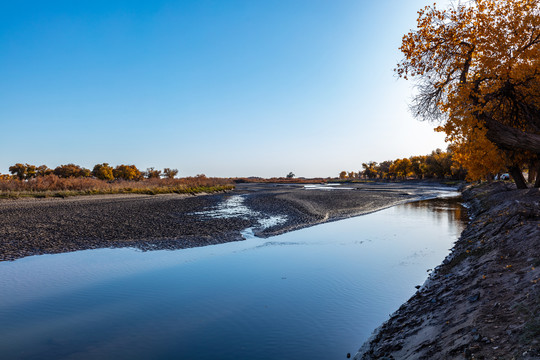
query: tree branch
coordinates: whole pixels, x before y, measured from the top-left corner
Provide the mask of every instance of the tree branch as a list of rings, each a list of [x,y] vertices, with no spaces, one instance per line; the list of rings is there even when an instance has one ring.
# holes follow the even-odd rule
[[[488,139],[500,147],[509,150],[515,150],[516,148],[531,151],[540,155],[540,135],[523,131],[513,127],[505,125],[484,114],[481,117],[484,122],[486,127],[488,130],[486,136]]]

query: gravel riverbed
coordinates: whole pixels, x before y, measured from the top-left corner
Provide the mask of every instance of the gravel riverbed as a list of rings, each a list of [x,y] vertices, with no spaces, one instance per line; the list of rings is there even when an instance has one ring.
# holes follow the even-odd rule
[[[238,184],[235,190],[226,193],[192,196],[174,194],[162,195],[107,195],[85,196],[68,198],[0,200],[0,261],[11,260],[33,255],[57,253],[105,247],[134,247],[142,250],[179,249],[242,240],[246,235],[247,228],[256,236],[265,237],[321,223],[372,212],[404,202],[431,196],[441,188],[440,184],[392,183],[367,183],[330,186],[279,185],[273,184]]]

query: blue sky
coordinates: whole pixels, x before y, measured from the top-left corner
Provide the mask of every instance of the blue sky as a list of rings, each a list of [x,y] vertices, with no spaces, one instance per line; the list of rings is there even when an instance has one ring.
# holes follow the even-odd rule
[[[170,167],[179,169],[181,177],[204,173],[209,176],[284,176],[291,170],[298,176],[335,176],[342,170],[359,170],[363,161],[379,161],[427,153],[438,147],[445,148],[443,135],[432,132],[434,125],[414,119],[407,109],[413,93],[413,84],[395,77],[392,70],[401,56],[398,49],[402,35],[415,26],[417,10],[431,2],[423,1],[306,0],[120,1],[89,0],[29,1],[4,1],[0,3],[0,172],[6,174],[10,165],[19,162],[55,167],[61,164],[74,163],[90,168],[96,163],[135,164],[141,169]]]

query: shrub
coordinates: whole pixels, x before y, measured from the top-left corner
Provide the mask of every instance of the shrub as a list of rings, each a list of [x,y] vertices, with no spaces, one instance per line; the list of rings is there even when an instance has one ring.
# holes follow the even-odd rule
[[[160,170],[156,170],[152,167],[149,168],[148,167],[146,173],[145,171],[145,176],[149,179],[156,178],[160,178],[161,174],[161,172]]]
[[[165,168],[163,171],[164,176],[169,179],[171,179],[175,178],[178,173],[178,170],[176,169]]]
[[[26,166],[20,163],[18,163],[14,165],[9,167],[9,172],[15,176],[20,180],[21,180],[25,179],[26,175]]]
[[[94,167],[92,171],[92,175],[97,178],[101,180],[114,180],[113,169],[108,163],[104,163],[100,164],[96,164]]]
[[[119,179],[113,182],[87,177],[78,177],[62,178],[53,174],[45,176],[41,176],[27,180],[21,180],[8,175],[0,177],[0,197],[8,197],[31,196],[39,197],[48,196],[61,196],[93,194],[109,194],[122,193],[145,194],[184,193],[211,192],[233,189],[231,179],[217,178],[195,177],[176,179],[163,179],[155,178],[136,181]]]
[[[76,178],[83,177],[90,177],[91,173],[89,169],[83,168],[77,165],[71,163],[66,165],[61,165],[55,168],[53,172],[53,173],[59,177],[64,178],[68,178],[72,177]]]
[[[37,176],[44,176],[49,175],[53,173],[53,170],[49,168],[45,165],[40,165],[36,170]]]
[[[114,179],[133,180],[140,180],[142,179],[142,175],[135,165],[118,165],[113,171]]]

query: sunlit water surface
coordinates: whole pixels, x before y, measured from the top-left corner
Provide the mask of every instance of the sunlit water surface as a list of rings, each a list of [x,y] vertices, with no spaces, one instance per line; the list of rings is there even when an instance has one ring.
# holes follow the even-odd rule
[[[0,357],[7,359],[328,359],[345,359],[348,352],[354,353],[371,332],[416,291],[414,285],[423,283],[431,269],[443,260],[464,226],[464,211],[456,199],[441,199],[401,205],[368,215],[320,225],[266,239],[250,238],[245,241],[185,250],[141,252],[133,249],[101,249],[54,255],[36,256],[0,264]]]

